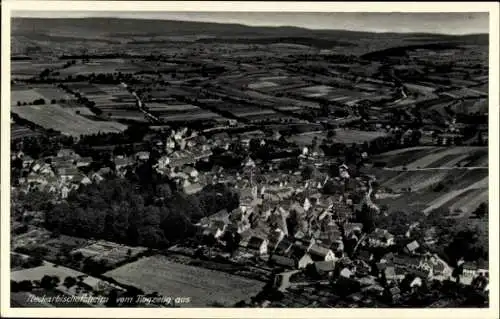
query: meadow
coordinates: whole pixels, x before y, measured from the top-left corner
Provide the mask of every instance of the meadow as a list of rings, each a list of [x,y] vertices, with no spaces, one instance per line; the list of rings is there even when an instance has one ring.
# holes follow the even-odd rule
[[[135,262],[127,264],[104,274],[105,276],[110,277],[121,283],[135,286],[141,289],[146,293],[151,293],[155,291],[164,296],[179,297],[191,297],[191,303],[182,305],[189,307],[206,307],[215,302],[220,302],[230,307],[240,300],[247,299],[260,291],[264,283],[258,281],[217,271],[177,263],[170,261],[165,256],[153,256],[151,257],[143,258]]]

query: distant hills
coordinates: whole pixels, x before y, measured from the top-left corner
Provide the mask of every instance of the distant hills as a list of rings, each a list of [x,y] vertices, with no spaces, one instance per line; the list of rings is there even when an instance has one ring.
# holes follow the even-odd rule
[[[428,43],[449,42],[460,44],[488,44],[488,34],[479,34],[459,36],[438,34],[418,33],[376,33],[341,30],[314,30],[296,27],[274,27],[250,26],[239,24],[229,24],[183,21],[109,18],[12,18],[12,37],[21,36],[29,38],[50,36],[56,39],[95,39],[99,41],[108,40],[125,39],[125,42],[139,40],[143,41],[152,40],[173,41],[162,37],[188,37],[199,36],[203,42],[225,42],[240,43],[244,42],[268,44],[273,41],[282,42],[290,42],[288,38],[292,39],[294,43],[323,48],[330,46],[360,46],[364,42],[375,42],[384,43],[383,47],[374,47],[373,50],[381,50],[393,46],[412,45]]]

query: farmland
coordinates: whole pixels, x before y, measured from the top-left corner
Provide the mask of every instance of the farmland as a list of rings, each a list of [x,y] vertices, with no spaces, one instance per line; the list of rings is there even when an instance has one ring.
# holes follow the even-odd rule
[[[485,147],[455,147],[451,148],[431,147],[418,147],[390,152],[376,156],[376,160],[387,160],[387,164],[390,168],[373,171],[383,187],[393,192],[400,193],[400,197],[388,199],[384,197],[379,203],[389,204],[392,209],[408,209],[408,202],[411,210],[417,210],[427,213],[439,208],[445,208],[451,211],[459,209],[464,213],[468,214],[475,210],[481,203],[488,201],[488,153]]]
[[[166,122],[184,121],[199,120],[220,119],[221,116],[208,110],[204,110],[196,106],[189,104],[174,104],[152,103],[147,104],[148,111]]]
[[[61,68],[64,63],[58,61],[54,62],[40,61],[11,61],[11,75],[13,79],[23,79],[30,78],[39,74],[46,69],[54,69]]]
[[[263,283],[245,278],[211,270],[181,264],[169,261],[166,257],[158,256],[154,256],[141,259],[137,261],[123,266],[104,274],[120,283],[136,286],[148,293],[155,291],[165,296],[186,297],[191,297],[191,303],[184,306],[192,307],[205,307],[214,302],[220,302],[230,306],[243,299],[247,299],[261,290]]]
[[[67,135],[78,136],[88,134],[94,134],[100,132],[120,132],[125,130],[126,126],[120,123],[104,121],[95,121],[76,114],[69,110],[64,108],[57,104],[50,105],[39,105],[13,106],[11,111],[24,119],[48,129],[53,129]]]
[[[40,133],[33,130],[26,126],[25,126],[18,124],[11,124],[11,138],[12,140],[17,139],[21,139],[25,137],[34,136],[40,135]]]
[[[332,139],[334,143],[338,143],[353,144],[351,143],[361,144],[365,142],[368,142],[378,137],[382,137],[386,135],[384,132],[374,131],[365,131],[349,129],[336,129],[335,134]],[[315,137],[320,143],[322,139],[327,138],[327,132],[323,131],[317,131],[315,132],[311,132],[295,135],[289,138],[292,141],[296,143],[300,146],[309,146],[312,142]]]
[[[64,69],[60,71],[61,76],[66,77],[64,76],[87,75],[92,74],[121,72],[124,73],[133,73],[141,69],[130,62],[119,59],[111,59],[109,60],[101,60],[97,62],[93,62],[77,64]]]

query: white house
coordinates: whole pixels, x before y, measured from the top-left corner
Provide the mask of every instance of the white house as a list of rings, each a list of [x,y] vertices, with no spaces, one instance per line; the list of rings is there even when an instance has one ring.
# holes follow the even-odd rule
[[[299,269],[303,269],[307,267],[307,265],[315,263],[314,262],[314,261],[308,253],[306,253],[299,259],[298,263],[298,267]]]

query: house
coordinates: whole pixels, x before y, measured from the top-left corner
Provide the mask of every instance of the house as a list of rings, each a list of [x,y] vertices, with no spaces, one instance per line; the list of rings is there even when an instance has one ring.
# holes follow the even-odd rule
[[[412,288],[417,287],[421,287],[422,285],[422,279],[418,276],[414,278],[410,284],[411,289]]]
[[[256,252],[259,256],[263,256],[268,254],[268,240],[256,236],[252,236],[249,240],[246,247],[247,249],[248,250]]]
[[[406,272],[405,272],[400,268],[392,266],[388,266],[383,270],[383,275],[387,281],[388,282],[398,282],[404,279]]]
[[[316,261],[335,261],[336,257],[332,250],[324,247],[317,244],[313,244],[308,250],[308,252],[311,256],[312,259]]]
[[[347,278],[351,278],[353,276],[353,272],[347,267],[344,267],[340,272],[340,277]]]
[[[101,168],[96,172],[103,177],[104,177],[112,173],[112,170],[108,167],[103,167]]]
[[[346,237],[350,237],[351,234],[355,234],[358,238],[360,237],[363,226],[361,223],[346,223],[344,227],[344,234]]]
[[[201,184],[197,183],[190,183],[188,184],[183,186],[184,193],[188,194],[189,195],[194,194],[202,190],[203,188],[203,186]]]
[[[409,243],[405,246],[405,251],[406,253],[411,255],[415,253],[416,250],[420,247],[419,243],[415,240]]]
[[[66,198],[67,198],[70,191],[70,190],[65,184],[61,189],[61,198],[65,199]]]
[[[82,176],[82,180],[81,178],[80,184],[84,185],[88,185],[92,183],[91,179],[90,178],[86,176]]]
[[[166,168],[170,165],[170,158],[167,156],[161,156],[158,160],[158,168],[162,170]]]
[[[287,268],[292,269],[296,268],[296,261],[292,258],[285,256],[274,254],[273,254],[270,259],[270,263],[274,265],[284,267],[282,268]]]
[[[202,236],[216,239],[221,238],[223,234],[223,230],[218,227],[214,225],[215,226],[210,226],[203,229]]]
[[[81,157],[75,161],[76,167],[80,168],[81,167],[85,167],[89,166],[92,162],[93,161],[91,157]]]
[[[387,301],[393,303],[395,303],[400,299],[401,295],[401,290],[397,287],[390,287],[392,288],[387,288],[384,292],[384,296]]]
[[[486,276],[486,278],[489,274],[488,265],[488,263],[481,259],[476,262],[477,270],[477,274],[479,275]]]
[[[394,236],[384,229],[381,229],[377,228],[369,235],[368,236],[368,244],[372,247],[388,247],[392,245],[394,245]]]
[[[369,264],[373,259],[373,254],[369,251],[365,249],[359,249],[357,254],[357,258],[360,260],[364,261],[364,262]]]
[[[335,263],[332,261],[320,261],[314,263],[314,267],[316,271],[319,275],[325,275],[332,276],[335,269]]]
[[[184,169],[184,173],[185,173],[191,178],[194,180],[198,179],[199,173],[194,167],[189,166]]]
[[[150,152],[145,151],[141,151],[135,154],[135,159],[141,161],[145,161],[149,160],[150,156]]]
[[[289,255],[289,254],[293,247],[293,243],[286,238],[284,238],[276,247],[274,251],[274,254],[284,255],[285,256]]]
[[[369,275],[371,271],[371,267],[370,264],[362,260],[358,259],[354,260],[354,262],[356,269],[356,273],[361,276],[365,276]]]
[[[330,246],[330,249],[335,253],[342,253],[344,250],[344,245],[342,239],[338,240],[333,240]]]
[[[281,241],[285,238],[285,234],[279,229],[274,229],[276,230],[271,231],[268,236],[269,244],[268,246],[270,251],[274,251],[275,249]]]
[[[72,158],[77,156],[77,155],[74,150],[70,149],[62,149],[58,151],[57,156],[57,157],[62,158]]]
[[[31,156],[27,155],[22,158],[22,164],[23,168],[27,168],[31,166],[34,162],[34,160]]]
[[[219,220],[215,220],[210,222],[210,226],[207,228],[207,232],[204,231],[204,234],[210,235],[217,239],[221,238],[225,231],[226,231],[227,227],[228,224],[223,221]]]
[[[82,175],[76,167],[70,167],[68,168],[62,168],[57,171],[59,172],[57,172],[63,182],[69,181],[76,177],[77,176]]]
[[[99,174],[95,172],[93,173],[91,173],[90,176],[91,181],[95,183],[99,183],[104,180],[104,177],[103,177]]]
[[[398,267],[406,269],[411,269],[416,270],[426,268],[431,268],[427,266],[426,267],[425,262],[424,262],[420,259],[415,257],[411,257],[402,255],[397,255],[392,258],[392,264]]]
[[[310,255],[307,253],[305,253],[298,261],[298,268],[301,269],[305,269],[309,264],[313,264],[314,262]]]
[[[122,156],[118,156],[114,159],[115,169],[116,171],[120,171],[129,165],[130,165],[130,163],[129,159]]]
[[[476,264],[475,264],[471,262],[465,262],[462,266],[463,272],[463,276],[470,277],[475,277],[477,274],[477,269],[478,271]]]

